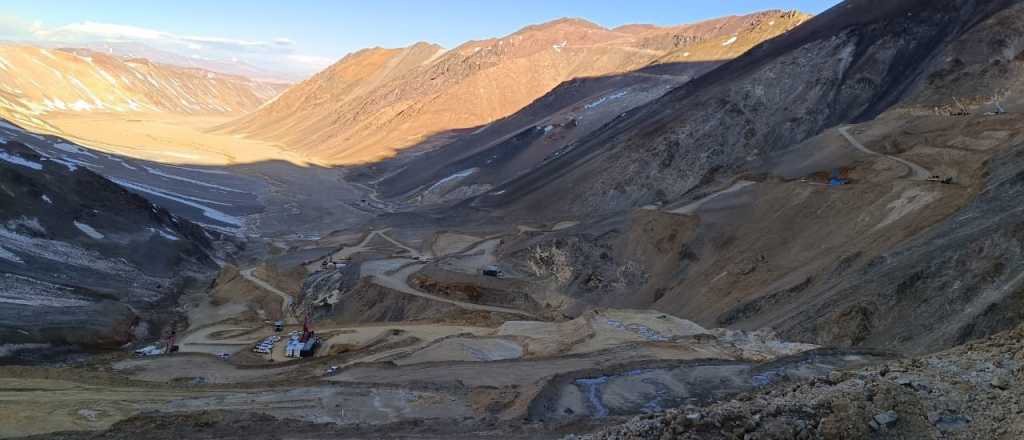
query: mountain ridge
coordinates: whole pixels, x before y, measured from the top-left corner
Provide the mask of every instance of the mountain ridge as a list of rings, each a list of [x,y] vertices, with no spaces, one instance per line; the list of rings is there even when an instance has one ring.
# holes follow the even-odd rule
[[[142,112],[188,114],[240,114],[256,108],[282,91],[284,85],[260,82],[239,76],[223,74],[195,68],[166,65],[139,58],[126,59],[85,49],[48,49],[27,45],[0,45],[0,113],[22,125],[38,128],[48,128],[45,122],[46,115],[52,113],[137,113]]]
[[[808,18],[805,14],[767,12],[665,28],[634,34],[616,32],[586,21],[563,19],[525,27],[504,37],[467,42],[449,50],[426,42],[399,49],[373,48],[352,53],[317,75],[288,89],[280,98],[239,119],[220,127],[224,132],[278,142],[309,157],[332,163],[356,163],[379,159],[447,131],[477,127],[513,113],[565,81],[574,78],[617,74],[643,68],[675,50],[718,37],[718,51],[703,58],[694,51],[693,61],[710,61],[736,56],[740,51],[735,39],[754,29],[765,34],[751,38],[769,38],[779,32],[752,26],[765,17],[777,17],[782,31]]]

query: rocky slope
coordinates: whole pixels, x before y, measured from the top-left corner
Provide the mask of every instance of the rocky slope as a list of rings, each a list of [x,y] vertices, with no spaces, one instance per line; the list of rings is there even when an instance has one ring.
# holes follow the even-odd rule
[[[943,84],[958,88],[953,72],[964,74],[987,64],[1013,63],[1017,53],[996,24],[984,24],[997,13],[1017,15],[1020,8],[1006,9],[1013,1],[971,2],[907,2],[849,1],[815,18],[782,37],[769,42],[658,99],[619,118],[506,187],[500,196],[484,198],[478,206],[508,206],[565,215],[636,207],[655,202],[676,199],[697,186],[713,171],[738,170],[745,161],[785,149],[840,123],[867,120],[903,100],[923,99]],[[546,202],[556,196],[570,202],[555,205]],[[1010,75],[1000,77],[1007,86],[1014,81]],[[990,84],[986,89],[1002,89],[1002,84]]]
[[[730,401],[706,406],[689,406],[631,420],[627,423],[592,434],[565,437],[572,440],[685,439],[855,439],[925,439],[944,438],[967,439],[1015,439],[1024,436],[1022,389],[1024,385],[1024,326],[1014,330],[947,351],[919,358],[895,361],[881,365],[844,372],[833,372],[826,378],[795,382],[740,395]]]
[[[159,326],[166,323],[176,296],[190,283],[207,276],[217,266],[211,256],[216,235],[182,219],[94,173],[65,151],[81,148],[58,139],[33,135],[5,122],[0,123],[0,293],[0,340],[5,351],[15,350],[18,344],[72,344],[92,347],[121,345],[133,338],[159,336]]]
[[[425,42],[401,49],[369,49],[351,54],[323,72],[298,85],[258,111],[223,127],[228,131],[282,143],[310,157],[333,163],[358,163],[390,156],[396,151],[417,144],[426,147],[445,141],[453,130],[473,128],[512,114],[568,79],[618,74],[654,64],[679,63],[707,66],[737,56],[752,45],[778,34],[807,18],[803,15],[768,12],[739,17],[729,17],[696,24],[664,28],[642,25],[609,30],[580,19],[564,19],[525,28],[502,38],[468,42],[450,50]]]
[[[1024,10],[1016,1],[871,2],[847,2],[650,103],[630,111],[556,153],[532,170],[461,205],[463,215],[490,212],[505,221],[580,220],[592,225],[565,231],[509,248],[508,262],[525,266],[529,247],[557,248],[569,255],[572,276],[557,282],[584,304],[654,307],[710,325],[778,328],[784,337],[830,345],[866,345],[918,352],[940,349],[1011,327],[1020,321],[1020,268],[1010,263],[1018,253],[1016,221],[1004,213],[1020,192],[1015,177],[1023,164],[1017,159],[1021,145],[1015,73],[1021,64],[1019,38],[1010,36]],[[854,129],[870,149],[910,158],[934,173],[954,177],[956,185],[938,187],[906,173],[905,165],[857,150],[831,128],[838,124],[873,120]],[[798,178],[852,167],[854,184],[838,192]],[[726,189],[743,179],[754,184],[702,207],[689,205]],[[1002,91],[1009,114],[985,116],[992,90]],[[940,108],[957,96],[975,115],[959,118]],[[658,262],[630,249],[640,240],[663,257]],[[640,208],[668,211],[653,221],[631,211]],[[614,283],[625,272],[628,283]]]
[[[746,21],[745,26],[723,42],[720,38],[705,39],[695,36],[678,36],[672,39],[680,46],[640,70],[621,74],[573,79],[561,84],[520,111],[472,132],[454,136],[452,141],[427,153],[406,158],[400,157],[390,163],[374,165],[385,178],[379,181],[378,189],[386,197],[402,197],[423,204],[456,201],[483,193],[515,178],[557,155],[567,147],[631,109],[657,99],[668,91],[708,72],[766,40],[783,34],[807,19],[806,15],[794,12],[771,11],[757,14],[755,19]],[[666,44],[656,35],[646,44],[656,48]]]
[[[117,113],[157,112],[185,114],[240,114],[253,110],[282,91],[285,85],[255,81],[245,78],[202,70],[153,63],[143,59],[127,59],[82,49],[47,49],[27,46],[1,45],[0,53],[0,114],[27,127],[45,128],[46,115],[54,113],[112,112]]]

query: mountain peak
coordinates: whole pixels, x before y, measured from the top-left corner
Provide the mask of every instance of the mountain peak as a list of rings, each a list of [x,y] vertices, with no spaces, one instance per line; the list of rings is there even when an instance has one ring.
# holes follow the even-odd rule
[[[565,17],[538,24],[526,26],[514,34],[521,34],[527,32],[532,32],[541,31],[563,27],[564,28],[579,28],[606,31],[609,29],[585,19],[577,17]]]

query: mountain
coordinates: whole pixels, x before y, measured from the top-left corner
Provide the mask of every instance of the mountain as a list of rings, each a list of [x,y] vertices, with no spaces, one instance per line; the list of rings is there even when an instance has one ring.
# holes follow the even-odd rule
[[[990,72],[998,63],[984,69],[986,62],[963,48],[978,45],[967,32],[972,25],[1008,2],[983,2],[965,12],[954,12],[949,2],[896,2],[879,8],[876,2],[865,0],[844,3],[780,38],[769,41],[713,72],[621,117],[558,158],[533,171],[503,193],[506,200],[523,195],[537,204],[557,193],[573,202],[547,208],[564,214],[640,206],[665,199],[677,199],[715,171],[792,146],[838,124],[869,120],[902,100],[927,108],[951,103],[951,96],[981,103],[1012,83],[1008,74],[997,84],[988,82],[971,85],[963,79],[976,71]],[[1015,61],[1012,47],[1001,31],[984,53],[1003,60],[990,63]],[[948,32],[938,32],[938,26],[955,26]],[[870,41],[882,37],[893,39],[894,43]],[[940,92],[939,86],[953,89]]]
[[[159,328],[169,323],[173,312],[170,306],[191,283],[201,284],[216,269],[213,240],[224,238],[176,216],[89,170],[71,151],[90,152],[60,139],[35,135],[0,120],[0,305],[0,339],[5,344],[72,344],[87,347],[117,347],[136,338],[159,336]]]
[[[735,57],[754,44],[791,28],[808,17],[801,14],[786,14],[774,11],[674,27],[635,26],[610,30],[581,19],[564,19],[527,27],[502,38],[468,42],[449,51],[427,42],[400,49],[368,49],[350,54],[331,67],[296,86],[253,113],[221,127],[228,132],[277,142],[305,155],[328,163],[359,163],[393,156],[397,151],[419,144],[424,148],[442,143],[458,130],[473,129],[514,113],[569,79],[621,74],[656,64],[692,64],[697,69]]]
[[[735,37],[704,39],[698,36],[682,34],[654,34],[643,44],[648,47],[668,48],[678,45],[647,67],[621,74],[580,78],[564,82],[520,111],[472,132],[456,135],[447,143],[412,159],[406,164],[402,157],[376,167],[395,170],[382,172],[378,187],[383,196],[412,198],[420,202],[452,201],[480,194],[509,181],[565,151],[567,147],[631,109],[653,101],[669,91],[705,74],[763,42],[782,34],[808,19],[807,15],[790,11],[768,11],[751,17],[723,19],[725,23],[742,24],[743,28],[728,27]],[[714,29],[704,29],[717,22],[693,25],[682,30],[699,35]],[[672,62],[664,60],[693,58],[706,61]]]
[[[86,113],[90,112],[129,113],[149,112],[187,114],[240,114],[252,110],[278,94],[285,86],[281,84],[259,82],[242,77],[216,73],[204,70],[157,64],[144,59],[125,59],[83,49],[67,49],[51,50],[28,46],[0,46],[0,114],[27,126],[40,128],[45,126],[46,115],[53,113]]]
[[[830,345],[862,345],[914,352],[936,350],[1010,328],[1021,321],[1020,268],[1014,262],[1019,251],[1019,229],[1010,213],[1021,188],[1020,84],[1015,79],[1024,64],[1019,36],[1024,7],[1019,1],[890,1],[850,0],[647,104],[624,113],[507,180],[442,211],[447,216],[487,216],[504,221],[584,222],[548,238],[527,237],[506,249],[507,264],[529,270],[533,250],[554,248],[568,256],[572,276],[556,287],[572,292],[574,307],[650,307],[695,319],[699,324],[751,328],[774,327],[786,338]],[[478,193],[468,180],[451,184],[447,193]],[[400,195],[402,171],[380,182]],[[830,175],[848,175],[852,184],[836,188],[826,185]],[[403,162],[404,171],[420,169],[419,160]],[[952,183],[946,186],[926,180],[933,174]],[[637,277],[631,282],[611,283],[625,273]],[[508,166],[499,155],[491,168]]]
[[[57,353],[62,368],[0,367],[0,399],[24,404],[0,405],[0,436],[67,439],[232,437],[593,439],[1020,438],[1024,435],[1024,263],[1024,101],[1024,0],[848,0],[814,18],[778,11],[675,28],[631,25],[609,30],[575,18],[532,26],[504,39],[471,43],[449,52],[430,44],[361,51],[241,120],[274,142],[323,161],[376,160],[402,141],[411,146],[384,160],[341,166],[238,159],[221,165],[119,156],[119,149],[92,149],[0,124],[0,281],[0,356],[38,365],[64,342],[111,348],[81,364]],[[178,353],[131,357],[129,351],[177,328]],[[229,123],[216,134],[239,150],[250,148]],[[527,92],[540,94],[504,116],[496,108]],[[170,153],[206,153],[213,145],[205,139]],[[112,131],[138,129],[141,114]],[[258,121],[276,107],[278,120]],[[529,81],[553,82],[546,91]]]

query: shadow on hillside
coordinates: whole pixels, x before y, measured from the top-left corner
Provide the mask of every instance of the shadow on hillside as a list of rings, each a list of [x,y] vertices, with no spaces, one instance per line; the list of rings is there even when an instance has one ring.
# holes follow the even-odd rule
[[[281,159],[230,165],[195,165],[147,160],[92,149],[58,137],[0,127],[0,139],[19,141],[41,154],[59,159],[66,166],[89,169],[148,199],[204,226],[238,234],[248,231],[267,236],[303,236],[310,238],[333,231],[357,226],[371,220],[392,225],[425,223],[449,223],[452,212],[443,209],[407,211],[391,201],[433,184],[460,170],[491,165],[489,184],[497,186],[539,163],[565,145],[555,140],[537,148],[527,148],[540,129],[537,124],[565,111],[579,110],[616,91],[628,88],[664,87],[666,91],[712,70],[724,61],[663,64],[621,74],[578,78],[567,81],[512,115],[483,126],[454,129],[430,134],[422,141],[401,151],[393,157],[359,165],[298,165]]]

